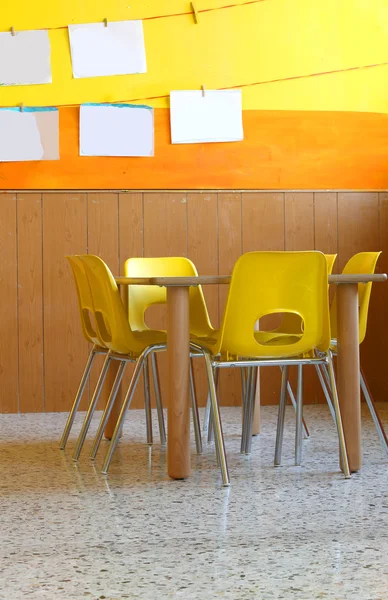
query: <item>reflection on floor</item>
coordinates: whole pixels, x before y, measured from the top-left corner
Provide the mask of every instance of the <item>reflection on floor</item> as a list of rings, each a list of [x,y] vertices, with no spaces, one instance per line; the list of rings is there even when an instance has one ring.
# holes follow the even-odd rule
[[[293,413],[288,410],[283,467],[273,468],[276,407],[262,408],[262,433],[254,439],[252,456],[239,455],[241,416],[238,408],[222,409],[232,483],[231,489],[222,488],[212,445],[205,443],[204,456],[192,455],[193,477],[183,482],[173,482],[166,476],[166,452],[157,439],[152,450],[145,445],[144,411],[131,411],[108,478],[98,473],[106,443],[95,467],[90,464],[86,445],[78,467],[71,462],[75,431],[66,454],[60,453],[57,444],[66,419],[64,414],[1,416],[0,457],[0,598],[5,600],[24,599],[162,599],[175,598],[208,600],[218,598],[242,600],[302,599],[387,600],[388,512],[388,477],[387,460],[364,406],[364,468],[346,482],[339,471],[335,431],[326,407],[307,406],[305,412],[312,438],[304,444],[303,467],[293,467]],[[387,423],[388,408],[381,413]]]

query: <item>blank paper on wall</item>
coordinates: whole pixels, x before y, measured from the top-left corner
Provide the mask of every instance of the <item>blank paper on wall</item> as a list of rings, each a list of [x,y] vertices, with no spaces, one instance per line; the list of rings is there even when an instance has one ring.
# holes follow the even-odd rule
[[[0,162],[36,161],[45,160],[59,160],[59,131],[58,110],[54,108],[37,108],[26,108],[22,113],[19,108],[0,109]]]
[[[85,104],[80,106],[80,156],[154,156],[154,112],[153,107],[127,104],[113,104],[109,105],[97,104]]]
[[[200,91],[171,91],[170,96],[170,104],[171,136],[173,144],[217,142],[231,142],[243,140],[242,107],[242,99],[241,90],[210,91],[206,90],[205,95]]]
[[[48,30],[39,30],[35,31],[16,31],[13,36],[10,32],[0,33],[0,85],[4,85],[8,86],[15,85],[46,84],[52,82],[50,58],[50,44]]]
[[[107,26],[103,23],[95,23],[69,26],[69,31],[73,76],[75,78],[79,78],[130,74],[147,72],[142,20],[133,20],[131,21],[109,22]]]

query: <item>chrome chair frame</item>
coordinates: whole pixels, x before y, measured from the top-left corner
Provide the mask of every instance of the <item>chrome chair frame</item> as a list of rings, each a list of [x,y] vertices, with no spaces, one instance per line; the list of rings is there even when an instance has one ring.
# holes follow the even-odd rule
[[[234,361],[223,361],[215,359],[209,350],[193,344],[191,345],[198,351],[203,351],[208,371],[211,375],[212,384],[209,388],[212,399],[212,406],[218,406],[213,375],[213,369],[223,368],[244,367],[249,367],[246,394],[243,411],[243,430],[241,450],[247,454],[251,452],[253,416],[256,378],[252,375],[256,366],[282,366],[282,382],[278,418],[274,465],[280,467],[282,448],[286,402],[286,396],[288,376],[288,367],[298,365],[298,392],[296,402],[297,406],[296,415],[295,456],[295,465],[300,466],[302,457],[303,415],[302,382],[302,367],[306,364],[318,365],[323,364],[327,365],[334,408],[340,448],[340,452],[345,478],[351,478],[348,460],[336,385],[335,381],[332,354],[330,350],[321,356],[312,358],[263,359],[242,359]]]
[[[147,358],[148,354],[152,352],[158,352],[165,349],[166,345],[156,345],[145,349],[137,360],[134,372],[127,392],[106,454],[102,470],[102,473],[107,474],[109,469],[114,451],[117,445],[127,412],[130,406],[140,375],[144,362]],[[221,468],[223,481],[224,486],[229,485],[229,478],[227,470],[226,458],[219,411],[215,393],[212,396],[212,409],[214,416],[216,435],[216,445],[217,453]],[[108,402],[101,420],[98,432],[95,442],[98,450],[98,436],[104,429],[115,398],[109,398]],[[200,424],[197,410],[193,410],[194,428],[197,444],[198,442],[197,437],[201,438],[200,431]],[[210,366],[210,377],[207,357],[205,356],[208,378],[210,389],[214,381],[211,368]],[[194,384],[191,370],[191,382],[190,387],[192,393]],[[193,408],[197,406],[191,393]],[[199,352],[195,352],[192,356],[197,356]],[[97,450],[93,449],[95,455]]]

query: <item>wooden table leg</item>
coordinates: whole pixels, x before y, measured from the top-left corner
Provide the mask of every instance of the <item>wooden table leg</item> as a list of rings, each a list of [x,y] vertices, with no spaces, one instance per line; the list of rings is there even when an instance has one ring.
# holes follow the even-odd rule
[[[189,346],[189,287],[167,287],[167,345],[168,367],[168,431],[167,435],[168,457],[168,475],[174,479],[184,479],[190,475],[190,424],[189,401],[189,363],[190,359]]]
[[[104,433],[105,439],[111,439],[116,425],[121,408],[122,404],[122,386],[120,386],[105,429]],[[118,369],[121,363],[119,361],[113,360],[110,365],[106,378],[107,384],[106,384],[109,388],[109,392],[113,387],[113,386]]]
[[[337,364],[338,394],[350,468],[351,472],[359,471],[362,463],[361,448],[361,416],[360,393],[360,370],[359,345],[358,284],[338,284],[337,289],[337,319],[338,353]]]
[[[254,435],[258,435],[260,432],[260,422],[261,424],[260,415],[260,367],[258,367],[257,372],[256,389],[254,405],[254,415],[252,433]]]

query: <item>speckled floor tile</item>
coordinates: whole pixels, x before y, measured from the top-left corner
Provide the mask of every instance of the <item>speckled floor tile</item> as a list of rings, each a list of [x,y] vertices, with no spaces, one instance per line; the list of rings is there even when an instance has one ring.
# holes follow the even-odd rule
[[[0,415],[0,600],[11,600],[157,599],[300,600],[330,599],[343,600],[386,600],[388,596],[388,458],[384,454],[367,411],[363,405],[363,471],[346,481],[339,472],[336,433],[327,408],[322,406],[306,406],[305,415],[312,437],[304,443],[303,467],[293,467],[294,417],[288,409],[282,468],[273,468],[276,416],[276,407],[262,408],[262,433],[254,439],[250,458],[239,454],[241,417],[239,409],[231,408],[222,410],[232,485],[229,489],[222,487],[212,444],[204,443],[204,455],[198,457],[192,449],[193,477],[183,482],[170,481],[166,474],[166,452],[157,439],[152,449],[145,445],[144,411],[131,411],[107,478],[98,472],[106,447],[106,441],[94,467],[89,461],[90,435],[78,465],[72,464],[71,455],[80,422],[79,417],[65,454],[59,451],[58,443],[66,418],[64,414]],[[388,405],[379,407],[384,421],[388,421]]]

